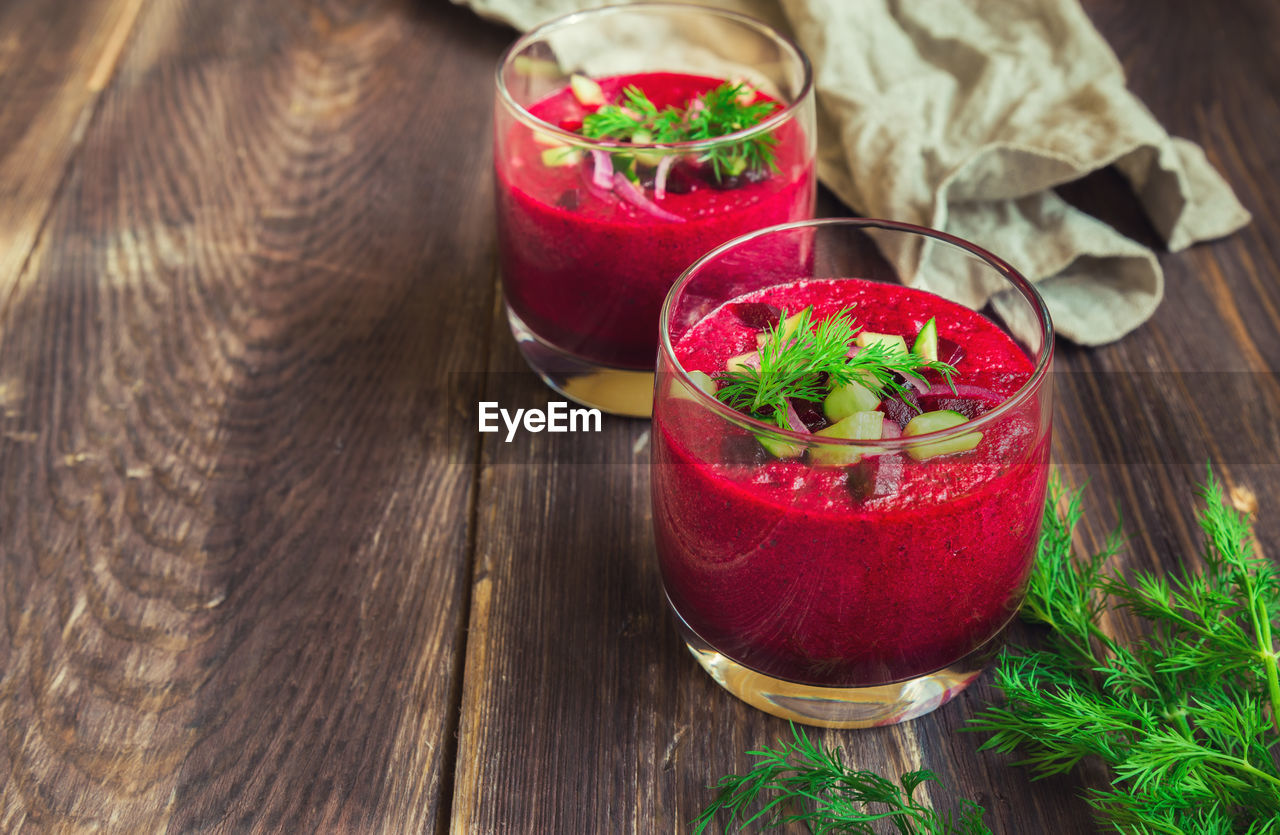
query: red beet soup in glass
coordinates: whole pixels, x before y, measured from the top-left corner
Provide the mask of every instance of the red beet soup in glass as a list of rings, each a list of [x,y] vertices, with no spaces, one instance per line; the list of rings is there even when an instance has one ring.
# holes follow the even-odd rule
[[[814,112],[809,63],[796,46],[763,24],[739,15],[694,6],[637,4],[582,12],[552,21],[520,38],[504,55],[497,72],[494,147],[499,264],[509,324],[527,362],[549,385],[576,400],[615,413],[645,416],[651,408],[658,314],[670,285],[695,259],[728,239],[765,226],[812,217],[814,202]],[[593,118],[608,113],[643,120],[644,108],[635,104],[635,90],[657,113],[680,113],[667,137],[646,128],[599,137]],[[702,140],[686,138],[702,129],[699,115],[723,107],[753,108],[760,120],[734,131],[732,118],[713,123],[729,133]]]
[[[879,220],[830,220],[784,226],[742,237],[702,258],[674,286],[665,305],[654,409],[652,476],[655,531],[664,585],[678,625],[697,660],[730,692],[771,713],[811,724],[856,728],[902,721],[932,710],[964,688],[979,672],[1021,601],[1038,537],[1047,479],[1050,441],[1052,327],[1043,302],[1029,283],[995,256],[942,233]],[[759,362],[757,348],[791,316],[806,309],[813,324],[849,309],[863,341],[902,338],[902,350],[929,351],[956,369],[949,381],[930,372],[839,413],[827,403],[795,402],[793,429],[732,409],[714,395],[727,384],[726,369]],[[906,286],[880,251],[914,252],[929,291]],[[998,302],[975,311],[977,286],[997,293]],[[856,418],[872,427],[869,435],[840,432]]]

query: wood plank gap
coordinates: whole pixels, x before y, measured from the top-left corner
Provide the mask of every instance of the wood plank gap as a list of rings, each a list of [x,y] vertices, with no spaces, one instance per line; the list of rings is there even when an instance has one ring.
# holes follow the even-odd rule
[[[448,835],[452,822],[458,758],[459,735],[462,718],[466,664],[470,627],[478,535],[479,513],[478,502],[480,493],[484,451],[487,438],[482,434],[475,445],[471,482],[468,495],[466,551],[463,570],[468,580],[463,584],[461,609],[457,622],[456,651],[452,662],[450,705],[442,746],[441,784],[438,799],[440,812],[436,820],[436,835]],[[480,365],[482,377],[479,395],[482,400],[489,394],[490,364],[496,328],[495,324],[501,312],[502,297],[495,260],[492,271],[493,279],[491,285],[494,311],[488,318]]]
[[[128,0],[128,4],[115,29],[111,32],[106,46],[87,82],[87,88],[94,93],[101,93],[114,77],[116,68],[132,33],[136,30],[136,24],[146,0]]]
[[[115,76],[115,70],[137,27],[142,7],[148,0],[130,0],[131,4],[112,34],[109,43],[85,86],[94,94],[82,109],[72,133],[72,148],[68,155],[50,201],[40,221],[30,247],[24,255],[16,277],[5,297],[0,300],[0,322],[8,321],[11,306],[31,267],[34,255],[38,252],[49,222],[60,202],[71,171],[78,160],[86,136],[97,115],[106,88]],[[107,77],[99,78],[101,72],[107,72]]]

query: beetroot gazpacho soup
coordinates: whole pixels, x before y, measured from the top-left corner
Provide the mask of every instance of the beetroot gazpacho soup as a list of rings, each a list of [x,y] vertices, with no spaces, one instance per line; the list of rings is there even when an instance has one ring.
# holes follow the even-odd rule
[[[1036,545],[1046,489],[1050,440],[1047,389],[1040,385],[1048,358],[1030,353],[987,317],[938,295],[896,284],[848,278],[791,281],[731,298],[688,326],[661,356],[653,435],[654,523],[664,587],[693,654],[730,690],[772,713],[818,724],[853,726],[899,721],[932,709],[968,684],[1022,600]],[[746,679],[764,683],[765,694],[738,692]],[[875,692],[890,694],[887,705],[866,712]],[[835,703],[812,713],[806,709],[824,696]],[[922,681],[938,684],[919,693],[903,686]],[[858,706],[843,712],[841,692]]]
[[[698,257],[733,237],[760,228],[812,216],[814,196],[813,166],[802,130],[791,122],[776,130],[775,170],[752,168],[718,178],[712,165],[691,158],[657,157],[650,166],[642,163],[633,183],[612,154],[541,144],[531,130],[517,128],[498,167],[497,195],[500,262],[506,300],[512,313],[537,337],[577,357],[622,369],[651,370],[656,356],[658,312],[673,281]],[[657,108],[684,107],[725,82],[721,79],[670,73],[649,73],[597,80],[605,101],[622,100],[626,88],[640,89]],[[530,107],[531,114],[551,124],[579,128],[590,110],[566,87]],[[658,181],[659,165],[664,165],[664,180]]]
[[[812,217],[815,199],[813,105],[808,61],[793,45],[756,20],[695,6],[644,5],[593,10],[557,20],[517,41],[499,68],[494,151],[499,264],[509,323],[526,360],[551,386],[586,404],[622,414],[647,415],[651,407],[658,315],[669,286],[698,257],[731,238],[762,227]],[[711,50],[726,72],[692,71],[679,66],[683,37],[704,68]],[[652,52],[638,48],[649,36],[662,39]],[[595,73],[568,68],[597,66],[621,70]],[[620,36],[630,43],[625,51],[611,42]]]

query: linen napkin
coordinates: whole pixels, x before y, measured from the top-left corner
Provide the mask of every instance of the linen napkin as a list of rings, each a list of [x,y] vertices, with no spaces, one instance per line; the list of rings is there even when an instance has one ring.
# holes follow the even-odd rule
[[[1075,0],[933,0],[912,4],[893,0],[722,0],[701,3],[740,11],[767,22],[794,38],[813,61],[818,103],[818,175],[856,213],[937,228],[973,242],[1006,260],[1039,286],[1060,334],[1080,344],[1095,345],[1114,341],[1149,319],[1163,296],[1164,276],[1155,253],[1064,201],[1053,188],[1112,164],[1126,177],[1152,223],[1171,251],[1229,234],[1248,223],[1250,216],[1196,144],[1169,136],[1142,103],[1126,89],[1122,66]],[[989,300],[1007,314],[998,286],[979,270],[964,276],[933,262],[933,249],[917,241],[908,246],[881,244],[907,283],[927,289],[962,281],[961,301],[978,308]],[[556,15],[601,4],[588,0],[452,0],[524,30]]]

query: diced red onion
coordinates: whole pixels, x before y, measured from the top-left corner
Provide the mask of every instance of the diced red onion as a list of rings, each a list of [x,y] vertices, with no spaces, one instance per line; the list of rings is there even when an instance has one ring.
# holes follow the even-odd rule
[[[902,379],[903,385],[909,385],[915,389],[917,393],[923,395],[929,391],[931,384],[925,379],[908,374],[899,375]]]
[[[611,189],[613,185],[612,177],[613,173],[612,161],[608,153],[601,150],[592,150],[591,153],[594,164],[592,174],[592,182],[599,188],[607,191]]]
[[[613,178],[613,184],[614,190],[622,199],[644,212],[659,219],[672,222],[684,222],[685,218],[667,211],[658,206],[648,199],[639,188],[621,173],[614,173]]]
[[[607,178],[607,186],[601,186],[596,183],[594,175],[587,172],[585,165],[579,167],[580,178],[586,191],[596,200],[607,203],[611,203],[615,200],[612,190],[612,178]],[[601,152],[592,151],[593,155]]]
[[[669,172],[674,161],[675,157],[671,155],[664,155],[656,167],[654,186],[654,198],[659,200],[664,198],[666,194],[666,185]]]
[[[789,399],[788,398],[786,408],[786,417],[788,426],[792,431],[806,433],[810,431],[799,415]]]

